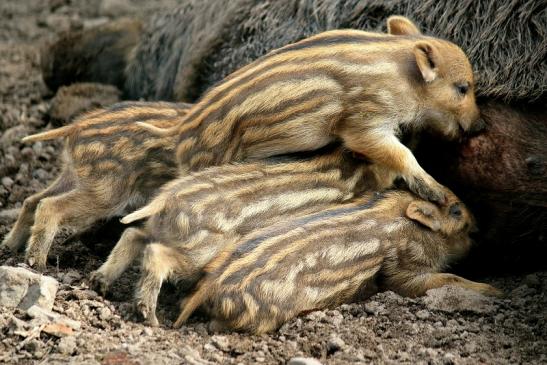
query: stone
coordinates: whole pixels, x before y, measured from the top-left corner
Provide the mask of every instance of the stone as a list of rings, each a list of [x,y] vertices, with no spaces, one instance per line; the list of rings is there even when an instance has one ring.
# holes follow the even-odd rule
[[[383,305],[376,301],[370,301],[366,303],[365,302],[364,309],[367,314],[377,315],[384,312],[385,307]]]
[[[55,30],[59,32],[67,31],[70,29],[71,23],[70,17],[69,17],[65,15],[54,14],[50,14],[44,19],[43,24],[50,28]]]
[[[327,353],[331,354],[340,350],[345,346],[345,342],[337,335],[336,334],[332,334],[327,342]]]
[[[18,308],[26,310],[33,306],[38,306],[47,310],[51,309],[58,289],[58,283],[54,278],[36,273],[21,267],[0,266],[0,305],[10,308]]]
[[[322,365],[322,363],[316,359],[314,358],[294,357],[295,358],[291,358],[288,362],[287,365]]]
[[[430,313],[426,310],[421,310],[415,313],[416,317],[422,320],[428,319],[430,317]]]
[[[438,310],[449,313],[458,312],[471,312],[481,314],[486,314],[496,312],[497,306],[493,298],[485,296],[477,292],[456,286],[447,285],[440,288],[431,289],[427,291],[423,301],[427,308],[431,310]]]
[[[322,321],[326,318],[326,316],[325,312],[321,311],[314,311],[308,314],[307,313],[306,319],[317,322]]]
[[[525,277],[524,282],[528,287],[533,288],[537,288],[541,287],[541,282],[539,279],[537,274],[530,274]]]
[[[11,316],[9,320],[8,327],[10,332],[16,334],[25,334],[31,325],[28,323],[14,316]]]
[[[98,314],[100,319],[103,320],[107,321],[108,320],[112,317],[112,313],[109,308],[105,307],[98,309]]]
[[[68,336],[61,338],[57,346],[57,349],[59,353],[66,355],[71,355],[75,352],[77,345],[75,336]]]
[[[16,220],[21,210],[21,208],[14,208],[10,209],[0,210],[0,222],[6,223],[10,223]]]
[[[70,327],[64,324],[60,323],[48,323],[50,324],[46,324],[42,331],[46,333],[54,336],[59,337],[69,336],[73,334],[73,329]]]
[[[55,323],[70,327],[75,330],[79,330],[81,326],[80,322],[68,318],[62,315],[49,310],[46,310],[37,306],[33,306],[27,310],[27,315],[40,321],[46,323]]]
[[[75,270],[69,270],[65,273],[64,273],[60,279],[63,284],[71,285],[75,283],[80,281],[82,279],[82,275],[78,272]]]
[[[230,350],[229,346],[229,342],[227,338],[224,336],[215,335],[211,337],[211,340],[212,344],[220,350],[226,352]]]
[[[132,11],[133,6],[129,0],[102,0],[99,7],[99,11],[101,15],[113,17],[118,17],[126,15]]]
[[[9,189],[14,183],[13,179],[9,177],[6,176],[1,179],[1,182],[3,186]]]

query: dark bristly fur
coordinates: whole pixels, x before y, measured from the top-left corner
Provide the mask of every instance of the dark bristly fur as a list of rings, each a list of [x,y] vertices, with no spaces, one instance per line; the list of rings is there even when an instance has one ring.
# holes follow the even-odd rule
[[[65,33],[61,36],[59,40],[44,48],[41,54],[42,77],[50,89],[55,90],[61,86],[77,82],[95,82],[114,85],[123,91],[125,86],[126,79],[124,71],[128,58],[140,40],[143,26],[139,20],[126,18],[91,29]]]
[[[127,57],[124,65],[116,71],[121,75],[127,66],[126,93],[134,98],[143,97],[149,99],[194,101],[208,88],[230,73],[271,50],[326,30],[340,28],[382,30],[384,19],[393,13],[408,16],[422,26],[428,34],[449,40],[460,45],[468,55],[477,73],[477,92],[479,96],[500,99],[510,102],[544,100],[547,87],[546,53],[547,49],[547,13],[545,1],[483,0],[446,1],[380,0],[236,0],[227,2],[222,0],[190,0],[178,7],[158,14],[149,22],[135,46],[134,57]],[[62,68],[60,63],[52,73],[68,81],[78,74]],[[53,49],[53,58],[64,60],[65,49]],[[96,57],[90,64],[106,62]],[[75,52],[67,59],[78,58]],[[79,67],[89,67],[81,61]]]

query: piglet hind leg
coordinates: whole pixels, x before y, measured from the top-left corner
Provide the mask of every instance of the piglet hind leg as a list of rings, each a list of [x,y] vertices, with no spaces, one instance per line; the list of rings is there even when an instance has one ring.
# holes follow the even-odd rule
[[[100,219],[108,216],[112,213],[108,207],[111,205],[102,201],[90,193],[77,189],[55,196],[42,199],[38,205],[36,210],[34,223],[26,251],[26,260],[29,265],[39,270],[45,269],[46,265],[47,255],[56,236],[62,228],[67,228],[70,232],[75,234],[83,231]]]
[[[112,283],[134,262],[136,258],[142,254],[146,245],[148,236],[140,229],[132,227],[126,229],[108,257],[107,261],[97,270],[92,272],[90,276],[90,283],[92,288],[105,296]]]
[[[185,269],[192,267],[187,257],[175,248],[169,247],[160,243],[150,243],[144,250],[142,265],[141,279],[138,284],[135,296],[135,309],[144,319],[145,323],[151,326],[158,326],[159,322],[156,315],[158,297],[163,281],[185,275]]]
[[[415,296],[422,296],[430,289],[439,288],[446,285],[453,285],[472,290],[487,296],[499,297],[503,296],[503,292],[493,286],[483,283],[475,282],[450,273],[428,273],[415,276],[400,285],[396,285],[396,290],[401,294],[414,297]]]
[[[64,170],[58,178],[47,188],[41,192],[28,197],[24,202],[18,217],[11,231],[5,237],[0,247],[8,249],[15,252],[21,249],[27,242],[30,236],[36,210],[38,205],[42,199],[64,193],[74,188],[75,184],[75,177],[71,170]]]

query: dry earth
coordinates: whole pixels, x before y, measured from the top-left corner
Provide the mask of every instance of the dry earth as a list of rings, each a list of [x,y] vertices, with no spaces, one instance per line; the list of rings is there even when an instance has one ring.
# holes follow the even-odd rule
[[[279,332],[261,337],[238,334],[210,334],[201,317],[195,318],[190,325],[176,332],[168,327],[176,314],[175,288],[166,287],[162,295],[159,316],[167,326],[154,329],[142,325],[131,313],[130,299],[137,273],[135,268],[116,284],[111,295],[104,299],[86,287],[86,276],[101,263],[121,232],[121,227],[115,223],[108,223],[97,231],[63,243],[57,242],[52,249],[47,273],[61,282],[53,310],[81,323],[81,328],[69,336],[57,337],[25,327],[28,319],[23,311],[0,308],[0,363],[154,364],[181,363],[198,364],[221,363],[284,363],[296,356],[313,357],[325,364],[370,363],[490,364],[547,363],[547,271],[532,273],[509,273],[505,277],[473,278],[488,282],[504,290],[507,295],[504,299],[493,300],[461,291],[437,290],[424,298],[408,299],[389,292],[378,294],[363,303],[345,305],[334,310],[315,312],[287,323]],[[22,145],[19,138],[48,125],[47,114],[52,96],[41,80],[38,55],[40,45],[59,31],[86,27],[126,14],[145,14],[160,6],[170,5],[175,1],[115,0],[92,1],[78,0],[2,0],[0,4],[0,241],[8,231],[24,198],[46,186],[58,173],[60,142]],[[17,265],[23,258],[3,254],[0,264]]]

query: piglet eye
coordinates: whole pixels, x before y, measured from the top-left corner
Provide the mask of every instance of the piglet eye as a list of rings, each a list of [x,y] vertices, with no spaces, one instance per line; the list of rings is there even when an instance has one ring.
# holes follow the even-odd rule
[[[449,214],[454,217],[461,217],[462,213],[462,211],[460,206],[457,202],[456,204],[453,204],[449,209]]]
[[[465,95],[468,92],[469,88],[469,84],[467,83],[460,83],[455,85],[458,91],[461,95]]]

